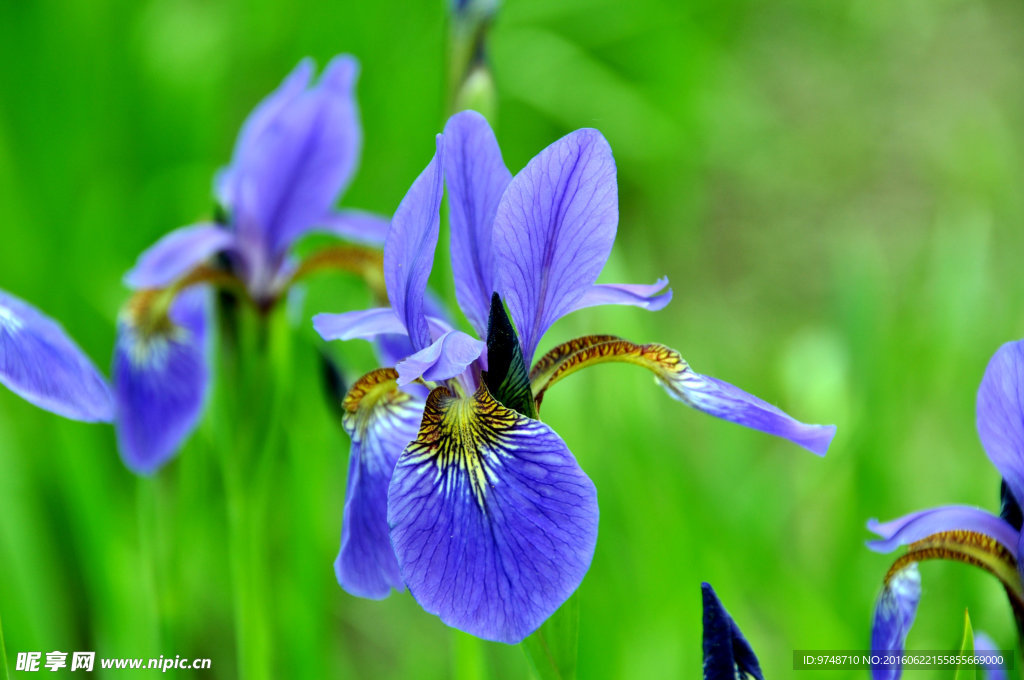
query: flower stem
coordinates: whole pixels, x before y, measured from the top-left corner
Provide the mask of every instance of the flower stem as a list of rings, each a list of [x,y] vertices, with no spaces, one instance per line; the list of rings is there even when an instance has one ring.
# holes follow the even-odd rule
[[[453,676],[454,680],[485,680],[491,675],[487,672],[483,646],[484,642],[473,636],[453,629],[454,643],[454,671]]]
[[[578,596],[575,592],[542,626],[525,640],[521,644],[536,673],[541,680],[573,680],[576,676],[577,667],[579,612]]]

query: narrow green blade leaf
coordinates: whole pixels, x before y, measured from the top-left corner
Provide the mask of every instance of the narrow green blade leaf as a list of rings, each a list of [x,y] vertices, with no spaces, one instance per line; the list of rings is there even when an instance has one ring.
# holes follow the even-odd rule
[[[968,610],[965,608],[964,621],[964,629],[959,654],[961,656],[968,656],[974,653],[973,633]],[[958,664],[955,671],[954,680],[969,680],[972,678],[981,678],[980,669],[976,674],[974,664],[966,665]]]
[[[537,417],[529,375],[523,356],[519,340],[498,294],[494,293],[492,297],[488,323],[487,346],[488,370],[484,376],[485,383],[492,396],[504,406],[532,418]]]
[[[577,594],[573,594],[538,630],[521,643],[524,650],[539,680],[572,680],[576,679],[578,644],[579,610]]]

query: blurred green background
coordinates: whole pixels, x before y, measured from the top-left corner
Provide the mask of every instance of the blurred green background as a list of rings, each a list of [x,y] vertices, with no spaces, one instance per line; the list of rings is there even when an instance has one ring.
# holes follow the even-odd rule
[[[549,331],[542,348],[587,333],[613,333],[677,347],[696,369],[736,383],[809,422],[835,422],[840,432],[824,460],[772,438],[686,410],[630,366],[601,366],[560,385],[545,399],[544,418],[563,436],[599,489],[602,518],[596,556],[581,589],[580,676],[584,678],[696,677],[700,671],[700,581],[711,581],[774,678],[791,674],[793,649],[863,649],[867,646],[871,607],[892,557],[866,551],[864,522],[952,501],[998,509],[998,477],[976,439],[973,399],[987,360],[1001,343],[1024,336],[1024,191],[1024,54],[1019,43],[1024,7],[1012,0],[710,1],[509,0],[498,14],[488,47],[498,93],[497,133],[511,170],[572,128],[594,126],[607,135],[618,160],[621,212],[618,242],[602,281],[649,281],[667,273],[676,297],[664,312],[596,308],[573,315]],[[342,204],[390,213],[428,157],[445,118],[445,6],[441,3],[377,3],[38,0],[0,4],[0,286],[57,317],[100,366],[109,364],[124,272],[159,235],[210,213],[212,173],[227,161],[243,117],[302,57],[351,52],[363,62],[358,91],[365,131],[363,164]],[[210,656],[218,679],[236,676],[223,494],[209,418],[159,476],[138,480],[119,463],[112,428],[65,422],[0,389],[0,606],[11,663],[17,651],[95,650],[99,656]],[[380,603],[351,598],[333,580],[347,462],[347,440],[322,396],[312,313],[363,308],[370,299],[358,281],[328,276],[313,283],[297,316],[282,419],[262,569],[268,572],[278,677],[528,677],[521,650],[456,635],[402,594]],[[964,610],[1004,648],[1016,640],[1010,609],[995,579],[965,565],[923,564],[924,594],[910,649],[957,649]],[[352,380],[374,364],[367,344],[355,342],[328,347]],[[443,255],[436,287],[452,301]]]

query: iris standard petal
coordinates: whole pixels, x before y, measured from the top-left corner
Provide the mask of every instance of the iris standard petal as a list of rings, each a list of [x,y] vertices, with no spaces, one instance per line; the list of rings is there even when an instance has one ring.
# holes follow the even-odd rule
[[[703,614],[703,680],[736,680],[740,678],[752,677],[758,680],[763,680],[763,675],[755,654],[737,626],[720,601],[710,584],[704,582],[702,586]]]
[[[980,631],[975,631],[973,638],[974,655],[978,656],[985,657],[997,656],[1002,652],[988,635]],[[986,672],[984,676],[986,680],[1007,680],[1008,676],[1005,669],[999,663],[983,664],[983,667]]]
[[[332,234],[343,238],[348,241],[376,246],[380,246],[384,244],[390,224],[390,219],[384,216],[365,211],[353,209],[332,210],[316,224],[311,227],[310,231],[315,232]]]
[[[463,332],[452,330],[444,333],[427,347],[399,362],[396,367],[399,375],[398,385],[406,385],[421,377],[430,381],[439,381],[448,379],[460,374],[474,361],[479,357],[485,347],[484,343]]]
[[[871,649],[873,654],[890,656],[902,654],[908,632],[913,624],[921,594],[921,583],[920,576],[916,563],[912,563],[888,577],[874,610],[871,637]],[[872,665],[872,680],[896,680],[901,676],[902,664],[898,662],[890,665],[884,664]]]
[[[67,418],[89,422],[110,422],[113,418],[113,403],[107,382],[89,359],[58,323],[19,298],[0,289],[0,382],[25,400],[39,407]]]
[[[445,158],[444,171],[449,200],[450,214],[452,267],[458,301],[469,322],[481,337],[486,334],[491,295],[494,290],[492,235],[495,216],[500,199],[512,176],[504,163],[494,134],[485,118],[475,111],[464,111],[451,117],[447,123],[444,132],[448,151]]]
[[[134,267],[125,275],[124,281],[127,286],[134,289],[167,287],[218,252],[228,249],[234,241],[234,235],[222,226],[212,223],[200,223],[175,230],[164,236],[139,256]]]
[[[361,148],[361,132],[352,89],[358,68],[353,57],[341,56],[335,58],[326,68],[317,85],[282,106],[234,162],[231,170],[234,204],[230,205],[233,220],[246,242],[260,240],[272,258],[280,256],[297,236],[319,222],[337,200],[350,178]]]
[[[672,289],[664,290],[668,283],[667,277],[663,277],[653,284],[593,284],[569,311],[576,311],[584,308],[603,305],[627,305],[639,307],[652,311],[657,311],[665,307],[672,300]]]
[[[443,388],[436,388],[428,399],[419,436],[401,455],[390,486],[388,515],[392,541],[405,583],[419,604],[449,625],[485,639],[516,644],[531,633],[574,592],[589,567],[597,539],[598,511],[595,489],[561,439],[548,426],[497,404],[482,387],[472,398],[454,398]]]
[[[405,328],[393,309],[388,307],[339,313],[320,313],[313,317],[314,328],[324,340],[372,339],[381,334],[406,334]]]
[[[229,208],[236,204],[237,198],[235,193],[236,183],[235,170],[245,163],[245,159],[257,152],[256,147],[267,128],[276,120],[280,113],[305,91],[311,81],[314,71],[314,65],[312,59],[306,58],[301,61],[274,91],[258,104],[246,119],[236,141],[231,164],[220,171],[215,180],[215,192],[222,205]]]
[[[977,427],[981,441],[990,459],[1002,475],[1019,504],[1024,502],[1024,340],[1003,344],[989,362],[977,394]]]
[[[614,241],[618,217],[616,167],[609,145],[597,130],[583,129],[572,133],[550,145],[527,164],[510,182],[499,204],[495,218],[493,238],[497,290],[507,304],[522,343],[524,359],[530,365],[537,343],[554,321],[568,313],[592,285],[606,262]]]
[[[142,329],[130,306],[119,322],[112,375],[117,412],[116,427],[119,449],[123,460],[130,469],[139,474],[151,474],[171,458],[195,427],[202,412],[209,380],[206,336],[207,290],[191,289],[178,296],[171,308],[169,321],[154,328]]]
[[[379,369],[358,380],[343,401],[343,424],[351,439],[350,457],[340,550],[335,566],[338,583],[352,595],[374,599],[386,597],[392,589],[403,590],[398,564],[391,546],[387,517],[388,490],[395,464],[402,451],[416,437],[423,411],[424,402],[398,389],[395,382],[396,374],[393,369]]]
[[[394,214],[384,248],[383,265],[386,285],[391,305],[407,330],[416,351],[426,348],[431,342],[427,320],[424,311],[424,297],[438,239],[440,219],[440,205],[443,191],[442,170],[444,151],[443,136],[437,135],[436,152],[427,166],[413,183]]]
[[[868,521],[868,529],[879,535],[880,539],[868,541],[867,546],[872,550],[879,552],[888,552],[902,545],[909,545],[937,533],[949,531],[970,531],[988,536],[1002,544],[1011,554],[1016,555],[1019,533],[1004,520],[984,510],[969,506],[949,505],[917,512],[883,523],[878,522],[876,518]]]

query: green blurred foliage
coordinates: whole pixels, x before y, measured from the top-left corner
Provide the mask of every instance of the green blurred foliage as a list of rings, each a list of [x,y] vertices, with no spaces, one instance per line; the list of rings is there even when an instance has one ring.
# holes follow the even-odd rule
[[[561,322],[545,337],[548,346],[580,334],[607,332],[676,346],[697,369],[738,384],[811,422],[837,422],[840,434],[822,460],[787,443],[688,411],[627,366],[602,366],[565,382],[545,399],[544,417],[566,440],[600,490],[601,533],[593,565],[580,590],[580,678],[696,677],[700,667],[700,580],[711,581],[774,677],[788,675],[793,649],[864,649],[872,606],[891,558],[866,551],[864,522],[951,501],[998,508],[998,477],[977,442],[973,397],[988,358],[1001,343],[1024,336],[1019,260],[1024,248],[1024,56],[1018,43],[1024,8],[1009,0],[694,1],[510,0],[498,14],[488,49],[497,95],[496,132],[513,171],[555,138],[577,127],[596,126],[608,137],[619,163],[621,218],[618,242],[603,281],[648,281],[667,273],[677,296],[660,314],[631,309],[585,310]],[[352,52],[363,62],[358,91],[366,135],[362,166],[343,204],[390,213],[428,157],[445,117],[445,6],[441,3],[290,3],[182,0],[98,2],[0,2],[0,286],[56,315],[98,364],[109,363],[124,270],[159,235],[210,213],[212,173],[228,160],[237,129],[252,106],[302,57]],[[0,390],[0,605],[9,651],[96,650],[100,656],[192,656],[213,658],[212,678],[236,676],[223,485],[214,441],[241,423],[205,422],[174,462],[153,479],[136,479],[118,462],[112,429],[63,421]],[[284,677],[527,677],[522,651],[452,633],[404,593],[378,603],[349,597],[333,576],[347,465],[347,440],[323,398],[311,313],[363,308],[370,300],[358,281],[326,277],[312,284],[295,320],[280,407],[265,551],[254,560],[268,581],[275,650]],[[910,648],[956,650],[966,605],[976,626],[1007,648],[1016,640],[1009,608],[995,580],[964,565],[923,564],[924,596]],[[365,343],[327,347],[351,380],[374,365]],[[452,301],[445,257],[438,257],[437,288]]]

